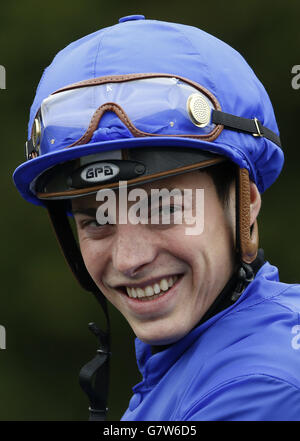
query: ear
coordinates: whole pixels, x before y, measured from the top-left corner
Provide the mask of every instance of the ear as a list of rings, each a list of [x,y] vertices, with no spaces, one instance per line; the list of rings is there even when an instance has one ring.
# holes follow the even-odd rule
[[[237,236],[238,240],[237,245],[237,249],[240,255],[242,262],[249,264],[253,262],[257,255],[259,239],[258,231],[257,218],[261,204],[261,200],[259,192],[255,184],[249,180],[249,173],[247,169],[238,169],[237,192],[238,196],[237,201],[237,208],[236,213],[237,219],[236,223],[237,229]]]
[[[260,211],[261,205],[261,197],[257,187],[256,184],[251,181],[250,182],[250,226],[254,226],[253,225]]]

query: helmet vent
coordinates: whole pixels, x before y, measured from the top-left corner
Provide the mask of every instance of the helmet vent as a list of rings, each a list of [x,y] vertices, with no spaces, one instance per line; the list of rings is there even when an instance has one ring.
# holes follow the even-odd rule
[[[201,127],[205,127],[210,123],[211,109],[207,100],[201,95],[197,93],[193,93],[195,94],[190,95],[187,101],[187,107],[188,113],[194,125]]]

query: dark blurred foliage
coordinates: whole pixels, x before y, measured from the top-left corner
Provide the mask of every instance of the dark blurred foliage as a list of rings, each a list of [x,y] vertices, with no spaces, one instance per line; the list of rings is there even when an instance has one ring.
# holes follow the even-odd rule
[[[23,159],[23,149],[30,106],[41,74],[57,52],[72,41],[103,27],[116,23],[119,17],[131,14],[143,14],[148,18],[184,23],[199,27],[227,42],[242,53],[265,86],[274,105],[286,158],[285,166],[280,178],[263,196],[262,212],[259,217],[261,243],[265,250],[267,259],[279,266],[282,280],[288,282],[300,281],[298,250],[300,243],[297,231],[299,215],[298,199],[299,193],[299,171],[300,151],[297,139],[300,95],[300,90],[291,88],[292,66],[300,63],[299,47],[300,40],[299,23],[300,3],[292,0],[285,3],[257,0],[238,2],[232,0],[208,2],[192,0],[188,2],[179,1],[125,2],[116,0],[112,3],[95,0],[53,1],[49,2],[13,0],[1,3],[0,64],[6,67],[7,90],[0,90],[1,140],[2,158],[0,162],[1,208],[1,278],[2,282],[0,324],[5,326],[7,334],[7,350],[0,350],[0,420],[87,420],[87,400],[78,386],[78,373],[82,364],[93,357],[97,344],[87,328],[88,322],[93,320],[100,324],[104,318],[95,300],[77,286],[61,255],[44,210],[29,204],[22,199],[14,188],[11,177],[13,170]],[[132,386],[140,380],[134,357],[134,336],[123,318],[111,308],[113,356],[112,363],[109,419],[118,420],[127,406]]]

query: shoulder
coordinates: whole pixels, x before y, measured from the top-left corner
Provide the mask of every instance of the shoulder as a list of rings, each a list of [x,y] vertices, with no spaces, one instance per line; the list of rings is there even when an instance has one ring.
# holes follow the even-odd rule
[[[279,305],[288,309],[291,311],[300,313],[300,284],[294,284],[284,283],[279,280],[279,275],[278,268],[267,261],[259,270],[255,278],[248,286],[243,296],[242,302],[234,309],[238,311],[245,308],[250,308],[251,306],[255,306],[263,302],[267,305],[270,302],[275,302]]]
[[[249,374],[233,378],[219,384],[202,396],[190,406],[182,417],[183,420],[198,421],[212,420],[215,421],[300,421],[300,389],[294,385],[277,377],[265,374]]]
[[[194,411],[201,420],[211,415],[215,419],[291,419],[300,419],[300,380],[299,376],[300,358],[300,286],[281,283],[269,274],[275,271],[269,263],[249,286],[240,301],[214,319],[197,340],[189,352],[190,380],[182,401],[185,418],[190,418]],[[281,418],[278,412],[277,407],[281,409]],[[294,413],[296,408],[298,415]]]

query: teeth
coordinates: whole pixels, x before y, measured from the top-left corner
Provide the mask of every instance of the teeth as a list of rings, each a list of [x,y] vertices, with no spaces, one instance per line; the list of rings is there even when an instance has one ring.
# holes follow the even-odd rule
[[[167,280],[166,279],[162,279],[160,282],[160,287],[163,291],[167,291],[169,287],[168,284]]]
[[[174,276],[167,278],[169,279],[164,278],[158,283],[156,283],[152,285],[146,286],[144,289],[140,288],[134,288],[126,287],[126,290],[129,297],[134,298],[142,298],[151,297],[155,295],[155,297],[159,295],[161,291],[165,292],[169,290],[168,289],[172,287],[178,278],[178,276]]]
[[[160,287],[158,283],[155,283],[153,287],[154,288],[154,292],[155,294],[159,294],[160,292]]]
[[[146,296],[152,296],[154,294],[154,290],[151,286],[147,286],[145,289],[145,292]]]
[[[173,276],[172,278],[171,276],[168,280],[168,286],[169,288],[173,286],[174,282]]]
[[[144,290],[140,288],[137,288],[136,293],[137,291],[137,295],[140,299],[140,297],[144,297],[145,293],[144,295]]]

